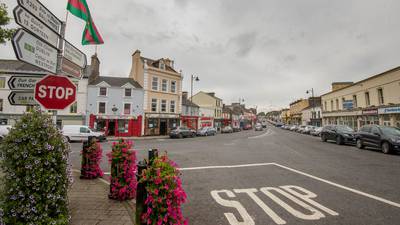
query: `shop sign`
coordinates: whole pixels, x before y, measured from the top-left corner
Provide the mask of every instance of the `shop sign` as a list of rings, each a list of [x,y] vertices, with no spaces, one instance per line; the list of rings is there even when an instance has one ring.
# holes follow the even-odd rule
[[[391,114],[400,113],[400,107],[390,107],[388,108],[381,108],[378,110],[379,114]]]
[[[378,109],[371,109],[367,110],[362,110],[362,115],[377,115],[378,113]]]
[[[353,109],[353,104],[354,106],[353,101],[354,100],[347,100],[343,101],[343,109],[350,110],[348,109]]]

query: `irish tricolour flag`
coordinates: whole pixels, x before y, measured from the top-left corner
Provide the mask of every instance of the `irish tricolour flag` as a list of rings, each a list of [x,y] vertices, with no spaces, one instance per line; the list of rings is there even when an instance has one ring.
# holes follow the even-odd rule
[[[93,21],[90,13],[89,8],[86,2],[86,0],[68,0],[67,9],[70,13],[80,18],[86,22],[85,29],[83,33],[82,40],[82,45],[88,45],[95,44],[93,45],[103,44],[104,42]]]

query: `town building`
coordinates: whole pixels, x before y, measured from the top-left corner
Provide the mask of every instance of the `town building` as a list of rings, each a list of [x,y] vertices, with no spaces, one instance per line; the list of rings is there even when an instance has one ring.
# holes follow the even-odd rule
[[[144,118],[144,135],[166,135],[175,127],[179,126],[182,101],[182,80],[183,78],[181,72],[177,72],[174,67],[174,61],[167,58],[153,59],[142,57],[140,51],[136,50],[132,56],[132,67],[129,77],[135,80],[144,90],[144,103],[143,101],[145,117]]]
[[[7,84],[10,78],[15,75],[34,76],[44,76],[49,73],[35,66],[16,60],[0,60],[0,124],[14,125],[17,120],[21,117],[23,113],[27,112],[33,109],[36,106],[17,106],[9,104],[8,96],[12,93]],[[77,91],[76,102],[65,109],[57,111],[57,126],[61,127],[64,125],[82,125],[87,123],[88,119],[86,116],[87,92],[88,76],[87,76],[90,66],[87,66],[83,73],[82,79],[70,78],[77,87]],[[46,110],[37,105],[41,110],[46,111]],[[47,111],[51,116],[53,111]]]
[[[188,92],[182,92],[182,104],[181,121],[181,125],[195,130],[199,129],[200,108],[200,107],[188,99]]]
[[[223,108],[223,126],[231,126],[233,129],[238,130],[240,127],[240,121],[241,115],[242,115],[240,110],[231,108],[224,105]]]
[[[309,101],[309,106],[303,109],[302,112],[302,125],[310,125],[320,127],[322,124],[321,104],[321,98],[319,97],[311,97],[307,100]]]
[[[395,68],[354,83],[349,82],[340,88],[336,88],[337,83],[333,83],[332,87],[332,91],[321,96],[322,100],[322,110],[323,124],[342,124],[347,125],[357,130],[362,126],[366,124],[376,124],[400,127],[400,67]]]
[[[256,113],[256,109],[247,109],[244,104],[237,103],[233,103],[230,105],[226,105],[225,108],[228,108],[232,110],[233,115],[234,115],[238,116],[239,126],[242,129],[253,127],[257,119]]]
[[[285,124],[289,124],[290,116],[290,110],[288,109],[282,109],[281,111],[280,118],[281,122]]]
[[[142,128],[144,92],[142,87],[137,82],[131,78],[126,77],[106,76],[100,76],[99,70],[100,62],[95,54],[92,58],[92,70],[89,77],[88,92],[88,99],[87,110],[90,116],[89,125],[92,128],[98,131],[104,131],[109,136],[125,137],[134,136],[142,136],[143,134]]]
[[[298,125],[302,124],[302,110],[308,107],[309,105],[309,101],[306,99],[300,99],[295,101],[290,104],[290,117],[288,123],[294,125]]]
[[[222,99],[216,97],[214,92],[206,92],[200,91],[192,97],[192,102],[196,104],[200,107],[200,113],[202,117],[201,120],[202,120],[202,124],[201,126],[209,125],[213,126],[218,130],[220,130],[222,126],[223,121],[222,112],[223,104]]]

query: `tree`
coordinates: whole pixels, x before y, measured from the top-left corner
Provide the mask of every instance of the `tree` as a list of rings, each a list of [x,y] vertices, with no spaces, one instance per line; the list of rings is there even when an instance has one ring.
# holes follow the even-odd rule
[[[4,43],[8,40],[11,40],[13,33],[14,35],[15,29],[12,29],[2,28],[10,22],[10,17],[8,16],[7,7],[4,3],[0,3],[0,43]]]

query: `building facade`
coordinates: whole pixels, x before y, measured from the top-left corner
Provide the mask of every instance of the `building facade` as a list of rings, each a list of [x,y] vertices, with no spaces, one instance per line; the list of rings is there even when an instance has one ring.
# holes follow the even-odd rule
[[[188,93],[183,91],[182,96],[182,104],[181,121],[181,125],[184,126],[188,127],[195,130],[199,129],[200,108],[200,107],[192,102],[188,99]]]
[[[330,92],[322,95],[322,106],[323,124],[342,124],[347,125],[357,130],[362,126],[366,124],[376,124],[400,127],[400,67],[398,67],[355,83],[349,83],[348,85],[338,89],[334,89]]]
[[[218,130],[222,129],[221,128],[223,123],[223,119],[222,114],[223,104],[222,99],[219,98],[215,96],[215,93],[211,92],[204,92],[200,91],[199,93],[195,94],[192,98],[192,102],[199,106],[200,108],[200,112],[201,116],[208,119],[212,118],[213,119],[212,126],[213,126]],[[203,120],[206,121],[208,120]]]
[[[308,99],[309,105],[309,106],[303,109],[302,112],[302,125],[310,125],[319,127],[322,125],[322,121],[321,102],[321,98],[319,97],[311,97]]]
[[[289,124],[296,125],[300,125],[302,122],[302,110],[308,107],[309,105],[309,101],[306,99],[300,99],[296,101],[295,101],[290,104],[290,113]]]
[[[163,58],[156,60],[143,57],[142,58],[140,50],[136,50],[132,56],[132,67],[129,77],[133,79],[143,87],[144,91],[144,127],[143,125],[144,135],[166,135],[174,128],[180,125],[180,117],[182,102],[182,77],[181,72],[177,72],[174,67],[174,61],[167,58]]]
[[[29,64],[16,60],[0,60],[0,124],[14,125],[16,121],[20,118],[22,114],[33,109],[34,106],[16,106],[9,103],[8,97],[11,91],[7,84],[10,78],[15,75],[34,76],[43,76],[49,73]],[[82,125],[87,123],[88,119],[86,116],[87,92],[88,77],[87,76],[87,71],[86,69],[82,78],[83,79],[70,78],[77,87],[77,91],[76,102],[65,109],[57,111],[57,126],[60,127],[64,125]],[[38,105],[37,105],[41,110],[46,111]],[[51,115],[52,115],[52,111],[47,111]]]

